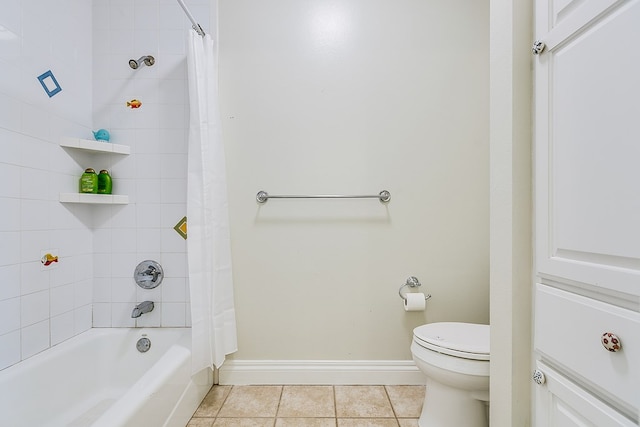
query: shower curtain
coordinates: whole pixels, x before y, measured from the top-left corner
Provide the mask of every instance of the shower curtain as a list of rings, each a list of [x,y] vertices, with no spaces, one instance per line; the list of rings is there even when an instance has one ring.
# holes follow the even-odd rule
[[[220,367],[227,355],[237,350],[236,326],[234,305],[226,179],[224,148],[222,143],[217,84],[217,52],[210,35],[202,37],[190,30],[187,60],[190,107],[190,121],[188,151],[187,208],[188,228],[187,249],[192,325],[192,372],[195,373],[207,367]]]

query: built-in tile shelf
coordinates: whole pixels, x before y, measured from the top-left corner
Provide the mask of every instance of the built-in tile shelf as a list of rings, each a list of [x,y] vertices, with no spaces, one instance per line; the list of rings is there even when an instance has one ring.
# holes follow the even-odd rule
[[[129,204],[129,196],[125,195],[117,195],[76,193],[60,193],[59,200],[62,203],[71,203],[94,204]]]
[[[130,147],[125,145],[115,144],[108,142],[104,142],[71,137],[62,137],[59,144],[62,147],[69,148],[96,153],[130,155]],[[74,193],[60,193],[59,198],[59,202],[64,203],[97,204],[129,204],[129,197],[125,195]]]
[[[128,155],[130,154],[130,147],[125,145],[111,143],[71,137],[62,137],[60,141],[60,146],[70,148],[94,152]]]

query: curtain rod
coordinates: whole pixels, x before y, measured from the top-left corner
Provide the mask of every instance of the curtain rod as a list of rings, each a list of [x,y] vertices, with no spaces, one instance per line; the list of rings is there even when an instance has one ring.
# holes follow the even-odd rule
[[[179,5],[180,5],[189,19],[192,23],[192,29],[196,31],[200,36],[205,36],[205,33],[200,25],[198,24],[193,16],[188,9],[184,2],[184,0],[177,0]]]

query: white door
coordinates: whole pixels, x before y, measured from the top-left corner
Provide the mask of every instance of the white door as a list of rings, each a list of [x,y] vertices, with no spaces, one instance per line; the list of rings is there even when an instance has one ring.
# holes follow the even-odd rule
[[[622,377],[640,379],[640,360],[629,360],[640,348],[640,244],[640,0],[536,0],[534,37],[545,44],[544,50],[534,57],[535,81],[534,97],[535,107],[534,143],[535,147],[535,241],[536,297],[534,343],[538,365],[554,370],[546,387],[535,389],[534,402],[537,426],[585,425],[637,425],[640,402],[640,384],[636,396],[618,395],[612,377],[611,386],[599,384],[576,359],[604,361],[605,366],[593,366],[593,370],[604,369]],[[624,310],[619,314],[630,326],[624,337],[622,351],[611,355],[596,353],[603,350],[593,329],[607,331],[608,308]],[[547,289],[559,289],[568,307],[578,307],[580,298],[589,298],[602,308],[599,312],[568,313],[552,313],[553,307],[545,307],[537,294],[555,295]],[[595,422],[589,415],[589,395],[612,410],[607,422]],[[539,321],[548,313],[553,316],[553,321]],[[565,328],[553,328],[554,322],[564,322]],[[589,349],[577,356],[576,347]],[[563,336],[552,336],[560,330],[565,331]],[[587,330],[586,323],[599,326]],[[545,343],[560,343],[551,347]]]

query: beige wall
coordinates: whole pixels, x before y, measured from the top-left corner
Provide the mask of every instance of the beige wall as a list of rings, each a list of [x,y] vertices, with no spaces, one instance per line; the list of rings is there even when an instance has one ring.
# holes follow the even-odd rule
[[[488,134],[489,52],[488,1],[442,0],[269,1],[219,0],[220,96],[228,169],[239,349],[234,359],[410,359],[411,329],[420,324],[437,321],[489,322],[489,169]],[[275,194],[372,194],[387,188],[393,196],[388,206],[373,200],[272,200],[260,207],[254,199],[258,189]],[[426,312],[404,313],[397,290],[410,274],[422,280],[424,291],[433,294]]]

